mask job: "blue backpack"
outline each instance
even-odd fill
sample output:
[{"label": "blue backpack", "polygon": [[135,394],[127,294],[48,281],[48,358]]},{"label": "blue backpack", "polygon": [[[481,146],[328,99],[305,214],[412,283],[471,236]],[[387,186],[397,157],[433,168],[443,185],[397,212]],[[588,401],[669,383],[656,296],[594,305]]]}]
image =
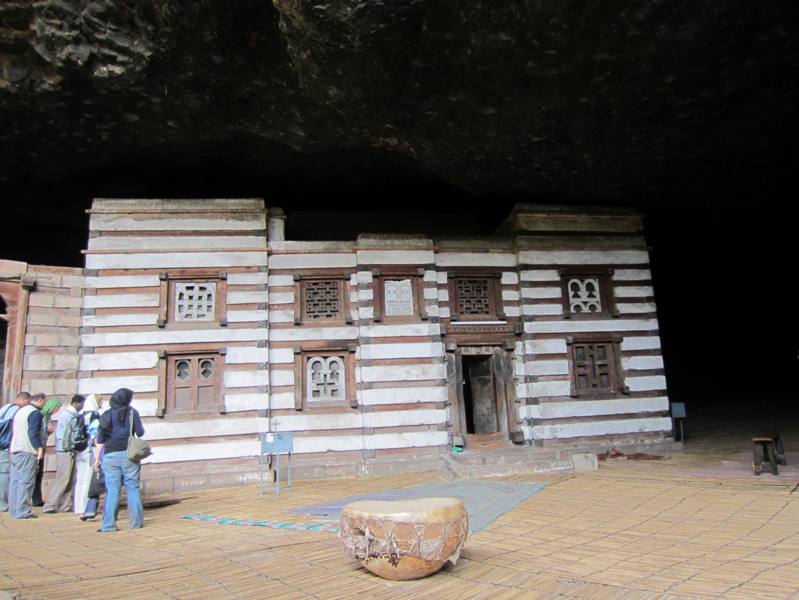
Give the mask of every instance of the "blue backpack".
[{"label": "blue backpack", "polygon": [[5,450],[9,449],[11,441],[13,429],[13,422],[14,416],[19,409],[19,407],[13,404],[8,404],[0,410],[0,450]]}]

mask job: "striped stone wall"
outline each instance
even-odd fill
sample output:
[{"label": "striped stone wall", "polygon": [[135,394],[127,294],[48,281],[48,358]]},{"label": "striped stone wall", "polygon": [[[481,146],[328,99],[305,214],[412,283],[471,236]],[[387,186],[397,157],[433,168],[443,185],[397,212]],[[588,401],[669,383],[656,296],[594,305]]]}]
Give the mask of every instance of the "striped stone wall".
[{"label": "striped stone wall", "polygon": [[[466,324],[505,328],[493,343],[510,357],[509,432],[537,446],[663,441],[671,428],[647,248],[641,236],[582,232],[580,236],[546,233],[543,221],[535,220],[536,234],[477,240],[434,240],[416,236],[364,235],[353,241],[325,242],[267,240],[267,211],[261,199],[188,201],[96,200],[92,210],[80,325],[80,353],[71,384],[82,393],[109,394],[122,385],[133,389],[155,452],[144,472],[150,489],[175,489],[229,484],[256,479],[259,431],[294,432],[296,475],[352,475],[436,467],[452,440],[454,378],[447,359],[452,347],[471,343],[456,332]],[[164,411],[169,355],[201,350],[218,352],[224,365],[218,410],[183,416]],[[623,390],[611,397],[575,398],[568,345],[571,337],[586,333],[606,333],[618,337]],[[168,318],[170,280],[218,273],[226,307],[221,322],[175,326]],[[592,268],[612,272],[610,288],[617,313],[603,319],[576,319],[564,314],[561,269]],[[348,358],[349,394],[346,402],[313,404],[302,390],[307,355],[337,351]],[[466,273],[494,274],[497,287],[499,320],[484,323],[460,320],[451,293],[451,277]],[[340,280],[347,302],[346,313],[327,321],[302,318],[302,282],[313,277]],[[399,280],[413,288],[413,315],[386,314],[380,286]],[[30,351],[31,365],[44,364],[41,351]],[[590,227],[591,219],[579,219],[580,228]]]},{"label": "striped stone wall", "polygon": [[[258,451],[257,434],[264,426],[257,413],[268,407],[268,316],[266,214],[262,200],[97,200],[90,211],[90,236],[86,257],[86,285],[83,303],[78,388],[80,393],[108,395],[121,386],[135,390],[134,404],[144,417],[146,434],[155,452],[146,462],[145,483],[153,490],[228,484],[256,479],[252,458]],[[168,356],[202,351],[217,352],[218,409],[195,414],[173,413],[166,407]],[[171,279],[182,277],[187,281],[216,276],[218,303],[224,298],[224,314],[212,322],[174,322],[169,298]]]},{"label": "striped stone wall", "polygon": [[77,391],[77,379],[80,315],[83,292],[83,269],[29,265],[27,274],[36,281],[29,295],[21,389],[36,393],[44,393],[52,397],[57,397],[66,403]]},{"label": "striped stone wall", "polygon": [[[526,241],[526,248],[519,251],[521,293],[524,324],[524,368],[527,405],[521,411],[527,437],[544,446],[556,443],[621,443],[633,441],[661,441],[671,433],[669,408],[648,254],[643,238],[588,237],[582,238],[561,237]],[[604,400],[572,397],[571,367],[567,344],[570,338],[585,333],[609,333],[619,340],[624,393]],[[612,272],[611,291],[617,314],[607,319],[569,319],[564,313],[560,270],[565,268],[607,269]]]}]

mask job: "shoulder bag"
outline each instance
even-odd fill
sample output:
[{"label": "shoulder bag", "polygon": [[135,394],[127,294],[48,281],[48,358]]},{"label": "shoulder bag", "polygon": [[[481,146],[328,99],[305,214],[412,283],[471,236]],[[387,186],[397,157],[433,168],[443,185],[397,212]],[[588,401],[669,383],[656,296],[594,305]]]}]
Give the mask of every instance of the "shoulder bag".
[{"label": "shoulder bag", "polygon": [[134,462],[139,462],[152,454],[152,450],[148,442],[134,435],[133,426],[135,414],[132,410],[129,415],[130,419],[130,433],[128,441],[127,450],[128,459]]}]

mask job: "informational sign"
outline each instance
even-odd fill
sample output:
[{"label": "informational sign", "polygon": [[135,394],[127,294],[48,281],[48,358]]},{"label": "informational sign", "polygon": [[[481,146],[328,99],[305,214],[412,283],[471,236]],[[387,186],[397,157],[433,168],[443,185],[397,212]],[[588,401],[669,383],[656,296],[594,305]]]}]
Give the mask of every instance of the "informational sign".
[{"label": "informational sign", "polygon": [[413,299],[413,291],[411,279],[403,279],[401,280],[386,280],[384,283],[384,304],[385,316],[409,316],[414,314]]}]

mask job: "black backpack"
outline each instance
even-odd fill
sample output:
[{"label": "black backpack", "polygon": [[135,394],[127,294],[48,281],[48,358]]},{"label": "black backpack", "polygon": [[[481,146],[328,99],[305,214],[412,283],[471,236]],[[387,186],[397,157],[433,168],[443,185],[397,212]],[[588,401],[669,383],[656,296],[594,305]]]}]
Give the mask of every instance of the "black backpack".
[{"label": "black backpack", "polygon": [[65,427],[61,445],[64,452],[81,452],[88,447],[88,437],[83,414],[79,413],[72,416]]}]

